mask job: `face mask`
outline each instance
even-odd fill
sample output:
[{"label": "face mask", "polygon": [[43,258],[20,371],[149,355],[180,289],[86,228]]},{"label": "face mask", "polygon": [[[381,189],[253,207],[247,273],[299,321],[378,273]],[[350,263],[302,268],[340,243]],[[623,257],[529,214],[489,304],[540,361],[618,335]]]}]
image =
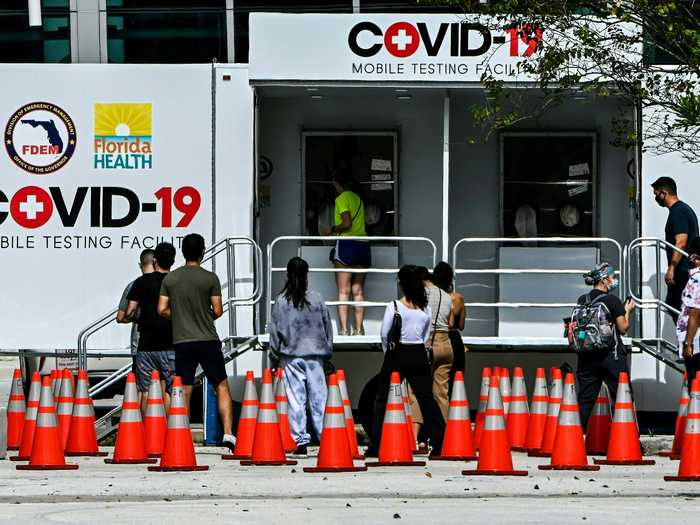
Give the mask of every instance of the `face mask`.
[{"label": "face mask", "polygon": [[610,291],[615,290],[619,288],[619,282],[617,279],[610,284],[609,289]]},{"label": "face mask", "polygon": [[664,198],[661,197],[660,194],[658,194],[654,197],[657,204],[662,207],[665,207]]}]

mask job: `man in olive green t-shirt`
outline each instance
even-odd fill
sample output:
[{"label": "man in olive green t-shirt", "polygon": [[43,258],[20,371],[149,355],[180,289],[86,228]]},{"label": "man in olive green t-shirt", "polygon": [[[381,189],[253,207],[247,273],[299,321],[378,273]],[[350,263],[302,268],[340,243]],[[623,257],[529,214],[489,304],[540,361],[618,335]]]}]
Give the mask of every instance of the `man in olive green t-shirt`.
[{"label": "man in olive green t-shirt", "polygon": [[197,234],[190,234],[184,237],[182,244],[182,250],[186,265],[172,271],[163,279],[157,313],[172,320],[173,339],[176,372],[182,379],[186,406],[189,408],[197,366],[201,366],[209,383],[214,387],[217,398],[218,409],[222,422],[224,434],[222,441],[231,451],[235,446],[235,438],[232,434],[232,403],[220,341],[213,322],[223,314],[220,280],[214,273],[200,267],[205,251],[205,243],[203,237]]}]

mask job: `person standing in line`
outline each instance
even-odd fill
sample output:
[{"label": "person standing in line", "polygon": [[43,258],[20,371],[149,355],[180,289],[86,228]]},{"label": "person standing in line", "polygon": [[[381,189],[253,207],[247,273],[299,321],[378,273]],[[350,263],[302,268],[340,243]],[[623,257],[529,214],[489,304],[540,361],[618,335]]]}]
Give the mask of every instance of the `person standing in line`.
[{"label": "person standing in line", "polygon": [[[593,406],[604,381],[607,386],[612,400],[616,399],[619,375],[622,371],[629,373],[626,350],[621,338],[630,328],[630,315],[636,306],[630,299],[623,304],[612,292],[619,287],[619,282],[615,276],[614,268],[605,261],[584,275],[585,283],[594,287],[590,292],[578,298],[577,304],[591,308],[599,303],[604,314],[602,320],[597,316],[600,328],[609,327],[608,333],[612,334],[607,348],[579,352],[576,374],[579,389],[578,396],[582,428],[586,429]],[[603,333],[599,329],[596,333]]]},{"label": "person standing in line", "polygon": [[449,379],[448,398],[451,394],[452,386],[456,371],[465,371],[465,354],[466,350],[462,338],[462,332],[465,326],[466,314],[465,301],[463,295],[454,291],[454,272],[451,266],[445,262],[439,262],[434,269],[431,275],[432,282],[439,288],[449,294],[452,304],[448,322],[449,328],[448,334],[451,343],[453,355],[452,366],[449,372]]},{"label": "person standing in line", "polygon": [[269,328],[270,338],[270,360],[273,367],[281,366],[284,371],[284,380],[288,398],[288,414],[292,435],[297,446],[293,455],[303,457],[307,455],[307,449],[311,437],[307,430],[307,404],[309,409],[314,430],[319,440],[323,429],[323,421],[327,395],[327,389],[324,368],[332,353],[333,331],[329,312],[321,295],[308,289],[308,262],[295,256],[287,263],[287,280],[281,294],[277,296],[272,311]]},{"label": "person standing in line", "polygon": [[170,320],[158,315],[157,310],[162,282],[174,263],[176,251],[172,244],[164,242],[157,245],[154,252],[154,271],[144,275],[135,280],[128,294],[127,318],[134,318],[138,309],[140,313],[137,322],[140,336],[138,346],[138,351],[134,357],[134,368],[139,394],[141,398],[141,408],[144,416],[147,408],[147,395],[151,381],[151,372],[159,371],[166,413],[170,404],[170,394],[175,368],[175,354],[173,348],[172,326]]},{"label": "person standing in line", "polygon": [[[669,211],[665,229],[665,241],[679,249],[685,251],[689,242],[699,235],[697,216],[690,206],[678,198],[676,181],[669,177],[659,177],[652,185],[655,200],[659,206],[666,207]],[[667,287],[666,303],[677,310],[680,310],[682,304],[681,295],[689,277],[689,267],[687,257],[667,246],[666,250],[668,266],[665,276]],[[674,312],[668,312],[676,323],[679,315]]]},{"label": "person standing in line", "polygon": [[176,373],[182,378],[185,403],[189,410],[197,365],[201,366],[208,381],[213,387],[216,393],[218,409],[224,433],[221,443],[232,451],[235,447],[235,438],[232,433],[233,414],[231,397],[220,340],[216,331],[214,321],[223,315],[222,297],[220,281],[215,273],[205,270],[201,266],[205,251],[205,240],[200,234],[188,234],[182,240],[182,252],[185,259],[185,265],[171,272],[164,278],[161,286],[158,307],[158,314],[172,320],[173,340]]},{"label": "person standing in line", "polygon": [[[139,335],[137,323],[133,321],[138,317],[138,310],[133,319],[127,318],[126,314],[128,306],[128,295],[132,286],[135,281],[131,281],[125,288],[119,302],[116,318],[116,322],[122,324],[132,323],[130,341],[130,350],[133,358],[136,354],[138,349]],[[153,261],[154,253],[154,249],[146,249],[141,252],[138,265],[142,275],[150,273],[154,271]]]},{"label": "person standing in line", "polygon": [[[335,201],[334,224],[326,234],[337,234],[339,238],[330,258],[336,269],[362,269],[371,267],[371,250],[369,242],[354,240],[343,240],[343,237],[366,237],[364,202],[359,195],[350,189],[352,185],[349,173],[344,169],[338,169],[333,176],[333,183],[338,195]],[[366,273],[344,272],[337,272],[336,277],[339,301],[364,301],[364,285],[366,277]],[[350,335],[349,322],[349,305],[338,305],[339,335]],[[354,327],[351,335],[364,335],[364,306],[354,306]]]},{"label": "person standing in line", "polygon": [[684,360],[687,374],[689,391],[692,381],[700,370],[700,313],[700,237],[696,237],[690,243],[687,250],[690,268],[689,273],[689,279],[682,293],[682,301],[681,312],[676,326],[680,355]]},{"label": "person standing in line", "polygon": [[[369,447],[365,453],[366,456],[376,456],[379,448],[391,374],[394,370],[399,372],[402,378],[406,378],[420,406],[426,428],[426,433],[431,442],[433,453],[437,455],[442,447],[445,425],[440,409],[432,394],[432,384],[431,367],[426,346],[429,341],[432,315],[422,278],[421,272],[416,266],[406,265],[401,268],[398,275],[398,283],[404,295],[400,300],[389,303],[385,311],[381,327],[381,337],[384,356],[374,407],[374,418]],[[400,334],[393,334],[395,312],[402,318]]]},{"label": "person standing in line", "polygon": [[431,332],[428,345],[432,350],[432,389],[433,395],[440,408],[443,419],[447,420],[449,406],[448,389],[450,371],[453,364],[453,351],[449,335],[449,325],[452,308],[452,300],[449,294],[434,284],[432,277],[426,268],[420,267],[431,313]]}]

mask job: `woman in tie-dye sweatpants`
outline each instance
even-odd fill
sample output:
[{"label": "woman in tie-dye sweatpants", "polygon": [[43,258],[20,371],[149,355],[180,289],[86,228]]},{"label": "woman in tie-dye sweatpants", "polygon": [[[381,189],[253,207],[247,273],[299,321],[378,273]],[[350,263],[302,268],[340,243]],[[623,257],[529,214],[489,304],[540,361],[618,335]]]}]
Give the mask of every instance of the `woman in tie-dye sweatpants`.
[{"label": "woman in tie-dye sweatpants", "polygon": [[295,456],[306,456],[310,435],[307,430],[307,404],[312,418],[312,426],[320,440],[327,393],[324,364],[331,357],[333,332],[329,312],[320,294],[308,290],[308,276],[309,266],[302,258],[294,257],[287,264],[287,280],[282,292],[275,300],[269,325],[270,337],[270,357],[273,366],[281,366],[284,371],[284,379],[288,401],[288,414],[292,435],[297,445]]}]

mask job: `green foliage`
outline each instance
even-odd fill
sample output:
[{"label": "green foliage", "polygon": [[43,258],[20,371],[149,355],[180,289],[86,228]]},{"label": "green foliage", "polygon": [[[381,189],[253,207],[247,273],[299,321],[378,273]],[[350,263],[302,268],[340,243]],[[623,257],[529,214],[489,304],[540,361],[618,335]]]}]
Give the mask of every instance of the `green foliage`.
[{"label": "green foliage", "polygon": [[492,132],[535,117],[579,94],[595,97],[616,97],[624,105],[644,108],[644,136],[639,137],[626,125],[614,142],[628,147],[632,140],[658,152],[681,151],[691,162],[700,160],[700,1],[688,0],[618,0],[596,1],[540,0],[490,0],[485,5],[476,0],[423,0],[418,3],[448,5],[460,9],[496,30],[513,26],[543,28],[543,37],[534,55],[522,61],[520,70],[538,85],[543,95],[536,108],[521,102],[524,90],[513,90],[490,73],[483,73],[481,80],[488,94],[484,103],[471,107],[472,115],[486,138]]}]

